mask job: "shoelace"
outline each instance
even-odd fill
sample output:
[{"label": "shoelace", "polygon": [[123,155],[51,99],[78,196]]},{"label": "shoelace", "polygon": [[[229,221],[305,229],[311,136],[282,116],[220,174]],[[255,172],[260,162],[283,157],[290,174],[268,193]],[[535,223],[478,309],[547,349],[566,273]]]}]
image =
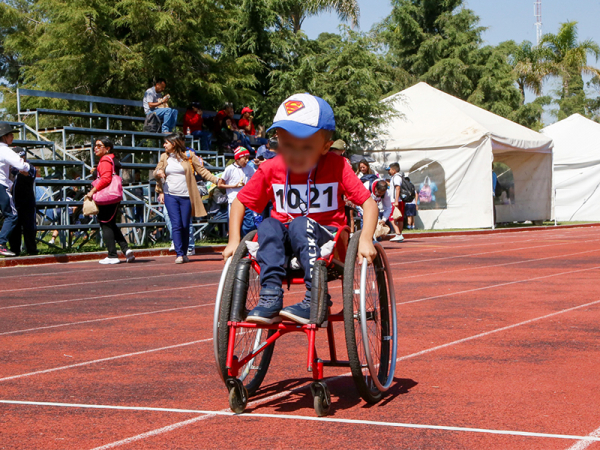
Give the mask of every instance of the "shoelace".
[{"label": "shoelace", "polygon": [[281,300],[278,296],[261,296],[260,300],[259,301],[258,306],[266,308],[270,308],[275,306],[278,305]]}]

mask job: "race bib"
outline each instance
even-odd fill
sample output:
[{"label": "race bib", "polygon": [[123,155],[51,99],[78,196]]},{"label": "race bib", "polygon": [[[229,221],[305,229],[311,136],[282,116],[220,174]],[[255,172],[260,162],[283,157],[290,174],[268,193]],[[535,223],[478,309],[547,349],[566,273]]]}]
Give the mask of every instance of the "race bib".
[{"label": "race bib", "polygon": [[278,213],[286,214],[286,200],[287,202],[287,213],[294,214],[311,214],[338,210],[338,183],[323,183],[310,186],[310,212],[308,209],[307,186],[304,184],[296,184],[288,186],[286,199],[286,192],[285,185],[281,184],[273,184],[276,203],[275,207]]}]

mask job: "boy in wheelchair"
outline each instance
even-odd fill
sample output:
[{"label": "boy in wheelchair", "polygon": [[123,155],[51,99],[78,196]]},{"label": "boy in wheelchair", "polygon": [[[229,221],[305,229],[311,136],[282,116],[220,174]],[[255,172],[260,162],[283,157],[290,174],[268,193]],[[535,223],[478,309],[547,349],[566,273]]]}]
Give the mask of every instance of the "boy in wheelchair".
[{"label": "boy in wheelchair", "polygon": [[[364,222],[358,250],[359,261],[365,257],[370,264],[377,254],[372,241],[378,218],[378,208],[370,193],[363,185],[343,158],[330,151],[335,123],[332,107],[322,99],[308,94],[297,94],[290,97],[280,105],[270,130],[277,130],[279,143],[278,155],[262,164],[231,205],[229,231],[229,242],[223,253],[225,259],[233,255],[241,240],[240,231],[246,207],[260,214],[271,200],[274,206],[270,218],[264,220],[258,228],[258,250],[256,259],[260,267],[261,290],[259,303],[248,315],[245,321],[266,324],[278,323],[284,317],[302,324],[310,323],[312,267],[321,256],[321,246],[334,238],[334,233],[346,224],[344,196],[353,203],[362,207],[364,214]],[[284,308],[282,282],[287,278],[286,264],[293,255],[297,258],[304,271],[306,293],[303,302]]]}]

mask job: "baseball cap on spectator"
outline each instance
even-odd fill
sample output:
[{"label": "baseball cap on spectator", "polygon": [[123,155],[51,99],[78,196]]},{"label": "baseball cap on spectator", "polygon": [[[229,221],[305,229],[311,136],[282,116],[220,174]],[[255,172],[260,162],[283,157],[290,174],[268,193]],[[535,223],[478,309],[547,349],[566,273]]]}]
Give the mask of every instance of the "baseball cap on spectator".
[{"label": "baseball cap on spectator", "polygon": [[346,142],[341,139],[339,139],[335,141],[330,148],[330,149],[345,150],[346,150]]},{"label": "baseball cap on spectator", "polygon": [[319,130],[324,130],[335,131],[335,120],[333,111],[330,105],[323,99],[307,93],[302,93],[293,95],[284,101],[279,107],[272,125],[267,131],[278,129],[282,129],[299,138],[306,138],[311,136]]},{"label": "baseball cap on spectator", "polygon": [[246,113],[253,113],[254,111],[249,107],[244,107],[241,112],[242,115]]},{"label": "baseball cap on spectator", "polygon": [[243,157],[247,156],[249,157],[250,156],[250,152],[245,147],[239,146],[241,147],[237,147],[234,151],[234,158],[236,161]]},{"label": "baseball cap on spectator", "polygon": [[18,133],[19,131],[18,129],[14,129],[10,124],[6,123],[1,123],[0,126],[0,137],[13,133]]}]

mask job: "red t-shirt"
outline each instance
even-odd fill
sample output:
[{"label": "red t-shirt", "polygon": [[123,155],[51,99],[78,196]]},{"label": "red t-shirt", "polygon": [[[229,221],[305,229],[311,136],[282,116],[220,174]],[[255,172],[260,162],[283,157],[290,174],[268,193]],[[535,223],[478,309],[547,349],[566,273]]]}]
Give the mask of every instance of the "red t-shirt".
[{"label": "red t-shirt", "polygon": [[107,187],[111,184],[113,171],[115,170],[114,163],[115,154],[106,154],[99,160],[97,168],[97,180],[95,180],[94,185],[96,187],[96,191],[99,191]]},{"label": "red t-shirt", "polygon": [[[262,163],[248,183],[238,194],[239,201],[250,209],[258,213],[262,212],[270,200],[274,203],[270,216],[286,224],[293,218],[299,217],[308,208],[307,193],[307,184],[308,174],[289,174],[288,186],[286,191],[286,177],[287,169],[281,156],[279,155]],[[345,163],[343,158],[333,153],[329,153],[321,157],[316,168],[311,173],[312,181],[310,185],[311,196],[309,216],[321,225],[338,227],[346,225],[344,196],[353,203],[361,206],[371,195],[354,173],[349,165]]]},{"label": "red t-shirt", "polygon": [[[249,120],[245,119],[246,118],[241,118],[238,122],[238,126],[240,130],[242,130],[246,131],[246,127],[250,124]],[[246,133],[251,135],[254,136],[256,132],[254,122],[252,122],[251,129],[250,133],[246,132]]]},{"label": "red t-shirt", "polygon": [[202,131],[203,124],[203,120],[202,116],[193,110],[187,110],[184,116],[183,121],[183,129],[185,133],[189,127],[191,133],[197,131]]},{"label": "red t-shirt", "polygon": [[221,127],[224,125],[222,123],[224,119],[228,117],[228,115],[226,111],[225,110],[221,110],[215,115],[214,120],[213,131],[217,134],[221,131]]}]

